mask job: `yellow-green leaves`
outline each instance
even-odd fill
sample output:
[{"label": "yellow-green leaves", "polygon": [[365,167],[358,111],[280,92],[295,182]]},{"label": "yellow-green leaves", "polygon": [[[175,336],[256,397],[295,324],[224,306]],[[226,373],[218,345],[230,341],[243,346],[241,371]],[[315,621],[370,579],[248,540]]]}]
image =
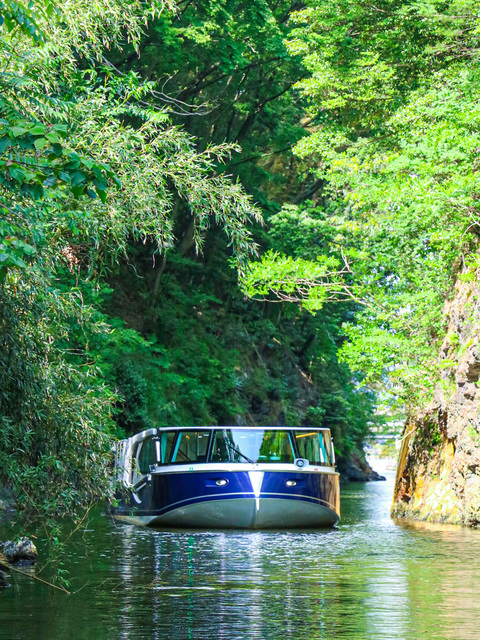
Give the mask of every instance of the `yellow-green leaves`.
[{"label": "yellow-green leaves", "polygon": [[326,301],[343,299],[351,297],[350,289],[344,279],[347,274],[351,273],[348,265],[343,264],[333,256],[319,255],[316,261],[299,258],[295,258],[273,251],[269,251],[258,261],[250,263],[242,283],[248,296],[258,299],[262,299],[301,303],[307,310],[314,312],[320,309]]},{"label": "yellow-green leaves", "polygon": [[405,401],[412,403],[432,390],[432,376],[425,376],[425,369],[435,370],[434,363],[442,336],[442,306],[460,262],[475,246],[471,233],[476,234],[479,216],[480,83],[477,61],[480,39],[478,7],[469,0],[446,2],[398,2],[382,0],[378,3],[327,0],[321,3],[309,2],[307,8],[291,16],[296,27],[288,44],[291,53],[301,55],[310,75],[298,85],[309,101],[312,115],[311,136],[299,142],[295,151],[303,157],[320,157],[317,173],[326,181],[326,190],[337,206],[336,225],[347,256],[357,255],[351,262],[356,288],[368,305],[348,330],[351,341],[343,347],[344,356],[353,368],[365,371],[372,380],[388,374]]}]

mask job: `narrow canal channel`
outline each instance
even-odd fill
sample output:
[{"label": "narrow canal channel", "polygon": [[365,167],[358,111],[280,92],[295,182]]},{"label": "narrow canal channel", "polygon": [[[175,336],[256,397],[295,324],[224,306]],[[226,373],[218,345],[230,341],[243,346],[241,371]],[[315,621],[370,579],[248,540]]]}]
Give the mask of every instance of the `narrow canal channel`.
[{"label": "narrow canal channel", "polygon": [[269,532],[157,531],[115,523],[99,513],[69,552],[72,590],[77,592],[68,597],[26,578],[15,578],[12,587],[0,593],[0,640],[183,640],[318,639],[393,640],[477,640],[480,636],[480,531],[452,527],[398,526],[389,517],[393,478],[391,474],[387,482],[349,485],[342,490],[342,522],[332,531]]}]

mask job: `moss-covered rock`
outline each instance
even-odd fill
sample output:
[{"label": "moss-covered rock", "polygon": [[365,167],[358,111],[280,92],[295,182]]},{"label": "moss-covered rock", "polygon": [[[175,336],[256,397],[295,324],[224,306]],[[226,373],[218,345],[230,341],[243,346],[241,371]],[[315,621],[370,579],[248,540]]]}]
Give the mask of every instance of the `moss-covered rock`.
[{"label": "moss-covered rock", "polygon": [[479,419],[480,391],[478,387],[480,375],[480,323],[478,273],[472,278],[460,277],[455,288],[454,296],[445,309],[448,330],[440,352],[439,365],[443,373],[431,404],[406,423],[399,459],[392,512],[392,516],[437,522],[478,526],[480,522],[480,423]]}]

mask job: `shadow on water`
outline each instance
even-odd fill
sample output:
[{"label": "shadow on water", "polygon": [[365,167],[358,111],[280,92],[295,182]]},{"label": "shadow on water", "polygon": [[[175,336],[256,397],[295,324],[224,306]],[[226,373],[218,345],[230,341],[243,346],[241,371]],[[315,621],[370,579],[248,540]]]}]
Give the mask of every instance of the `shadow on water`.
[{"label": "shadow on water", "polygon": [[480,611],[480,532],[469,529],[395,524],[389,517],[393,480],[391,473],[387,482],[349,485],[342,490],[342,521],[336,529],[328,531],[159,531],[115,523],[98,512],[69,553],[73,595],[68,597],[26,579],[14,579],[14,586],[0,594],[0,639],[5,640],[52,640],[169,639],[173,640],[206,639],[294,639],[417,640],[477,640]]}]

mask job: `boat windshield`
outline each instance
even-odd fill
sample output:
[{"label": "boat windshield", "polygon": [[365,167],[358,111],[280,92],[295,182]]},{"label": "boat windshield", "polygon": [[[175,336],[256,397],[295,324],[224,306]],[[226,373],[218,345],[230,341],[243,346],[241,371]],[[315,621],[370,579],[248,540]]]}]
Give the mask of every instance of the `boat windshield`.
[{"label": "boat windshield", "polygon": [[293,463],[297,457],[307,459],[311,465],[334,466],[331,437],[329,431],[257,428],[251,427],[231,427],[229,428],[168,430],[147,438],[138,445],[135,453],[137,474],[149,474],[156,466],[173,464],[177,465],[201,463]]},{"label": "boat windshield", "polygon": [[291,434],[287,431],[258,429],[254,428],[246,428],[244,429],[223,429],[214,431],[214,437],[211,456],[211,462],[262,462],[293,463],[295,458]]}]

